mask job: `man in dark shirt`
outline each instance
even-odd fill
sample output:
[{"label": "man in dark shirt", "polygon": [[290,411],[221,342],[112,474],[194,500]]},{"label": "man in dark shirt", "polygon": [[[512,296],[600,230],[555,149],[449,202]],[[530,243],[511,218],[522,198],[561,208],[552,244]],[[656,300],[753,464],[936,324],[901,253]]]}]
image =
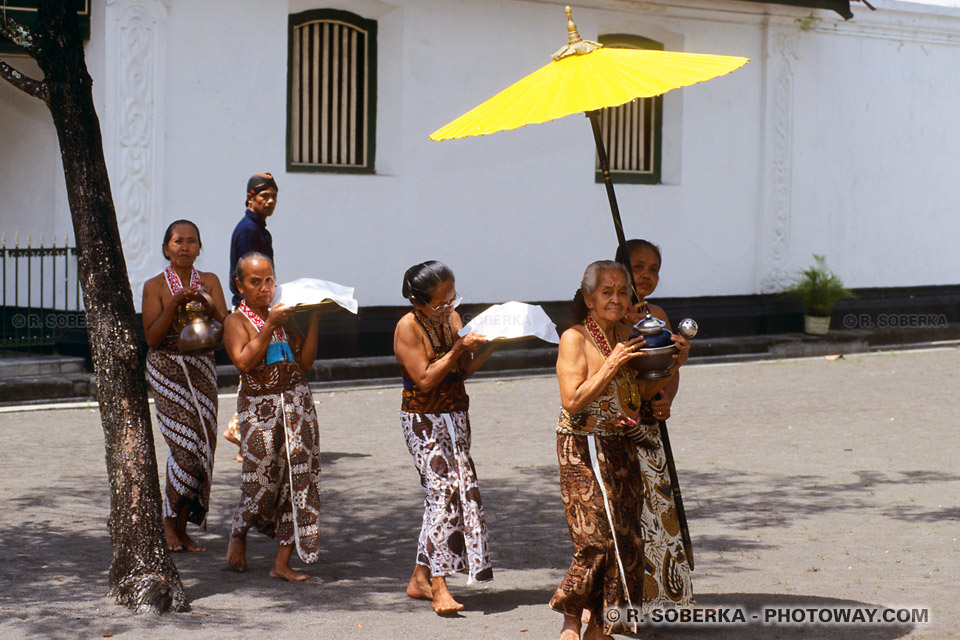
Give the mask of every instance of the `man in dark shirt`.
[{"label": "man in dark shirt", "polygon": [[271,173],[256,173],[248,181],[247,186],[245,215],[234,229],[231,240],[229,280],[233,307],[238,306],[242,299],[237,290],[233,277],[237,262],[243,256],[251,252],[259,252],[273,259],[272,236],[266,228],[266,219],[271,216],[276,206],[278,187]]}]

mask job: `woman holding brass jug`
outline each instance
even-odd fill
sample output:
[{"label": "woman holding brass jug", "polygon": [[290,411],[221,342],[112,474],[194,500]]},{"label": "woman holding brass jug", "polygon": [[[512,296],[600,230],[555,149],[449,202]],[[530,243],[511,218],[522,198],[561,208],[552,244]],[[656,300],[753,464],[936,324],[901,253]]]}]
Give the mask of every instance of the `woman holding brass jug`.
[{"label": "woman holding brass jug", "polygon": [[[616,261],[599,261],[588,265],[574,301],[574,325],[561,334],[557,370],[562,408],[556,429],[561,492],[566,516],[575,550],[569,569],[549,605],[564,616],[561,640],[610,638],[608,634],[635,631],[638,614],[647,597],[644,587],[644,534],[642,522],[644,487],[641,480],[641,448],[655,447],[656,431],[641,415],[642,407],[664,388],[686,359],[689,346],[687,339],[677,335],[669,340],[677,345],[666,376],[648,380],[636,372],[637,361],[653,359],[644,349],[648,340],[642,335],[632,335],[632,328],[621,322],[630,308],[629,279],[625,267]],[[580,627],[585,611],[590,613],[589,623],[581,636]]]},{"label": "woman holding brass jug", "polygon": [[215,274],[195,270],[194,264],[202,245],[197,225],[187,220],[178,220],[168,225],[161,249],[170,263],[164,271],[146,282],[143,289],[142,315],[145,337],[150,348],[147,355],[147,374],[154,394],[158,423],[169,448],[163,509],[165,540],[171,551],[204,551],[205,547],[195,543],[186,533],[187,521],[205,528],[217,432],[217,381],[213,350],[221,346],[223,320],[226,314],[226,306],[220,282]]}]

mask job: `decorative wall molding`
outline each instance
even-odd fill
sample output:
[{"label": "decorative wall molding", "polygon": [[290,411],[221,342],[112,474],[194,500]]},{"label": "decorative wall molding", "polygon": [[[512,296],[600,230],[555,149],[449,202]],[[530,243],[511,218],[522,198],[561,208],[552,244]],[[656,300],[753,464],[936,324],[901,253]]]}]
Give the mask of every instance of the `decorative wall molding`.
[{"label": "decorative wall molding", "polygon": [[761,200],[760,225],[758,236],[758,289],[760,293],[772,293],[782,290],[790,282],[789,255],[792,196],[792,167],[793,143],[792,139],[794,66],[798,59],[798,31],[790,26],[768,24],[765,30],[766,60],[764,79],[764,148],[762,156],[762,175],[763,195]]},{"label": "decorative wall molding", "polygon": [[[578,7],[622,13],[633,12],[653,18],[728,24],[762,25],[768,19],[792,23],[795,28],[808,32],[849,37],[860,37],[926,44],[960,45],[960,10],[908,1],[886,0],[877,11],[871,11],[861,3],[853,4],[854,18],[845,20],[833,11],[776,4],[761,4],[712,0],[645,0],[641,2],[625,2],[621,0],[579,0]],[[561,6],[567,4],[566,0],[528,0]]]},{"label": "decorative wall molding", "polygon": [[106,6],[105,53],[105,76],[114,79],[106,87],[106,128],[110,132],[107,156],[111,161],[111,180],[119,227],[130,281],[138,311],[140,306],[139,292],[145,280],[151,277],[159,242],[157,223],[163,210],[163,132],[164,100],[163,83],[165,75],[167,0],[108,0]]},{"label": "decorative wall molding", "polygon": [[854,19],[849,21],[826,19],[805,19],[797,22],[805,32],[841,37],[876,39],[900,44],[924,44],[950,46],[960,46],[960,12],[927,5],[910,4],[911,11],[897,10],[887,6],[876,12],[860,11]]}]

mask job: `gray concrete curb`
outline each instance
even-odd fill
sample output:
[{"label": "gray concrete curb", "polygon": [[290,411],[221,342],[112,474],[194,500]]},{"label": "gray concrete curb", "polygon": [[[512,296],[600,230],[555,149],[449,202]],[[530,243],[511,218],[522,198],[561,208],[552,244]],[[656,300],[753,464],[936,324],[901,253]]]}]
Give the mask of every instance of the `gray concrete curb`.
[{"label": "gray concrete curb", "polygon": [[[813,336],[799,333],[712,339],[695,337],[690,362],[696,364],[785,359],[859,353],[882,350],[898,350],[960,344],[960,324],[943,327],[875,330],[835,330],[825,336]],[[45,401],[60,401],[95,398],[96,385],[93,373],[77,371],[74,363],[60,364],[60,373],[44,375],[8,375],[0,378],[0,406]],[[318,360],[307,376],[313,389],[331,389],[362,386],[399,384],[399,369],[393,356]],[[478,374],[477,378],[510,377],[553,373],[558,349],[552,345],[532,348],[508,348],[494,353]],[[235,390],[240,374],[233,365],[217,366],[219,389],[226,391]],[[60,355],[46,358],[64,360]]]}]

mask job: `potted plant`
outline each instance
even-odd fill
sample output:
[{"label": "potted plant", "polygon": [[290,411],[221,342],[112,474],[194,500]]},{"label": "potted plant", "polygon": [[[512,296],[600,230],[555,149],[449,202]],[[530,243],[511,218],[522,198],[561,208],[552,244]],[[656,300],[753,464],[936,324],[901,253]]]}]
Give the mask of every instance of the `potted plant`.
[{"label": "potted plant", "polygon": [[841,279],[827,267],[824,255],[814,255],[815,264],[802,271],[791,286],[783,292],[788,295],[799,298],[803,305],[805,313],[805,332],[809,334],[824,335],[828,332],[832,307],[841,300],[856,297],[849,289],[845,288]]}]

